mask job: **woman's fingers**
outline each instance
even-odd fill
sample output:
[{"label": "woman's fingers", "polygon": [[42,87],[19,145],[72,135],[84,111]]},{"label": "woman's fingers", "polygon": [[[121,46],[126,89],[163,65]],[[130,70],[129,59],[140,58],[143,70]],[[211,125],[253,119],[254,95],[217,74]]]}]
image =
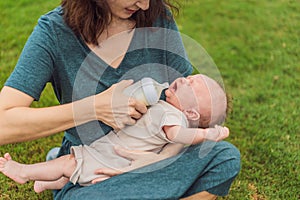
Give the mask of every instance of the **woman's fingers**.
[{"label": "woman's fingers", "polygon": [[137,119],[141,118],[142,115],[147,111],[147,107],[143,103],[138,101],[135,99],[128,96],[123,93],[124,88],[126,88],[134,82],[131,80],[124,80],[120,82],[113,85],[108,89],[101,93],[96,95],[95,102],[95,108],[96,118],[106,124],[110,126],[114,129],[121,129],[127,125],[134,125]]},{"label": "woman's fingers", "polygon": [[130,106],[128,110],[128,115],[132,118],[137,119],[141,118],[142,114],[143,113],[141,113],[134,108],[136,107]]},{"label": "woman's fingers", "polygon": [[142,113],[143,114],[147,112],[147,108],[145,104],[141,102],[136,100],[137,99],[131,98],[129,100],[129,106],[134,107],[135,109],[138,113]]},{"label": "woman's fingers", "polygon": [[123,148],[119,146],[116,146],[114,147],[117,154],[121,156],[130,160],[131,160],[131,164],[126,167],[122,168],[122,171],[125,172],[129,171],[149,165],[159,161],[166,158],[166,155],[157,154],[153,152],[144,151],[138,150],[130,150]]},{"label": "woman's fingers", "polygon": [[108,176],[105,177],[97,178],[93,180],[92,181],[91,183],[93,184],[104,181],[105,180],[111,178]]},{"label": "woman's fingers", "polygon": [[123,127],[122,128],[126,127],[124,126],[127,125],[134,125],[136,122],[136,120],[130,117],[127,117],[127,118],[123,120]]},{"label": "woman's fingers", "polygon": [[114,176],[124,173],[121,171],[109,168],[100,168],[96,170],[95,171],[94,173],[98,175],[102,175],[100,177],[96,178],[90,182],[93,184],[103,181],[112,177],[113,176]]},{"label": "woman's fingers", "polygon": [[142,115],[142,114],[146,113],[147,109],[146,105],[144,103],[140,102],[135,99],[128,96],[123,93],[124,89],[133,83],[133,81],[131,80],[122,80],[121,82],[117,83],[113,91],[112,100],[112,109],[116,118],[116,121],[119,117],[124,119],[120,122],[124,124],[120,126],[122,127],[125,125],[131,125],[135,124],[136,121],[132,119],[139,119]]},{"label": "woman's fingers", "polygon": [[[133,117],[137,119],[141,117],[134,117],[135,114],[138,113],[142,113],[142,114],[146,113],[147,109],[146,105],[143,103],[133,98],[129,98],[128,101],[128,106],[133,108],[138,112],[132,113],[134,115],[130,117]],[[133,83],[133,80],[123,80],[118,83],[117,83],[115,91],[118,94],[122,93],[123,95],[124,93],[124,89],[129,86]]]},{"label": "woman's fingers", "polygon": [[141,153],[138,154],[136,151],[127,149],[122,147],[118,145],[115,145],[114,148],[115,152],[120,156],[130,160],[136,160],[138,156],[140,156]]},{"label": "woman's fingers", "polygon": [[124,172],[122,172],[122,171],[109,168],[101,168],[96,170],[95,169],[95,174],[104,175],[108,177],[110,177],[118,175]]},{"label": "woman's fingers", "polygon": [[[117,145],[114,148],[117,154],[127,159],[131,160],[131,164],[121,169],[115,170],[117,169],[106,168],[102,168],[95,171],[95,174],[100,174],[104,175],[109,176],[109,177],[114,176],[139,168],[152,164],[166,158],[166,154],[168,158],[169,157],[176,154],[180,150],[178,149],[179,145],[173,146],[171,147],[166,150],[167,152],[163,154],[157,154],[152,152],[137,150],[130,150]],[[176,151],[171,150],[175,147],[176,147]],[[180,149],[182,149],[183,145],[180,145]]]}]

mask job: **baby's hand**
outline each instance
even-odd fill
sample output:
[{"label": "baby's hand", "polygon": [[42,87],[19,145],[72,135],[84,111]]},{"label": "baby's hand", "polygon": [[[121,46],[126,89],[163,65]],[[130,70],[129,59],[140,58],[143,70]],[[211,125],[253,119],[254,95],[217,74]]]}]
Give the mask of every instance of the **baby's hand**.
[{"label": "baby's hand", "polygon": [[214,128],[208,128],[208,129],[205,139],[214,141],[218,141],[217,142],[222,140],[228,137],[229,135],[229,129],[226,127],[221,126],[217,125],[216,124]]}]

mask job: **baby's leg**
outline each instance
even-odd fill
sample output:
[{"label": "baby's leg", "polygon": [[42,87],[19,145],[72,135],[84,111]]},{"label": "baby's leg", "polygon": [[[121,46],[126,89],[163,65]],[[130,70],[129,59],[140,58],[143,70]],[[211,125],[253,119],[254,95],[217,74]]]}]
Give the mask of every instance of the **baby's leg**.
[{"label": "baby's leg", "polygon": [[65,185],[65,184],[69,182],[69,178],[65,177],[63,177],[55,181],[35,181],[34,186],[34,190],[36,193],[40,193],[44,191],[45,190],[55,190],[63,188]]},{"label": "baby's leg", "polygon": [[17,182],[23,184],[30,180],[34,180],[53,181],[57,180],[64,176],[66,177],[70,177],[76,167],[76,162],[73,155],[66,155],[50,161],[41,163],[33,164],[28,165],[19,163],[13,160],[7,152],[4,157],[0,157],[0,171],[5,175]]}]

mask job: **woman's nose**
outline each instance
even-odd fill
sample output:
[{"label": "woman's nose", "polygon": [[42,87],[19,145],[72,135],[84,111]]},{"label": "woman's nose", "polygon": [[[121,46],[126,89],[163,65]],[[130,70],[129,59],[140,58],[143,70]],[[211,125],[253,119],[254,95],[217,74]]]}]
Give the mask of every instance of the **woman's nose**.
[{"label": "woman's nose", "polygon": [[139,0],[138,2],[137,0],[136,6],[143,10],[145,10],[149,9],[149,6],[150,0]]}]

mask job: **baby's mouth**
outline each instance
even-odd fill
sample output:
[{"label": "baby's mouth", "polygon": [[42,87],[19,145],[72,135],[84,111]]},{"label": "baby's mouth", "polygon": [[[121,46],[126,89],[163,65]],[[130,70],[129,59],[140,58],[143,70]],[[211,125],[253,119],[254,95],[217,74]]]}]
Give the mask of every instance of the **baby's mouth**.
[{"label": "baby's mouth", "polygon": [[177,89],[177,82],[175,82],[173,83],[171,88],[172,92],[175,92]]}]

